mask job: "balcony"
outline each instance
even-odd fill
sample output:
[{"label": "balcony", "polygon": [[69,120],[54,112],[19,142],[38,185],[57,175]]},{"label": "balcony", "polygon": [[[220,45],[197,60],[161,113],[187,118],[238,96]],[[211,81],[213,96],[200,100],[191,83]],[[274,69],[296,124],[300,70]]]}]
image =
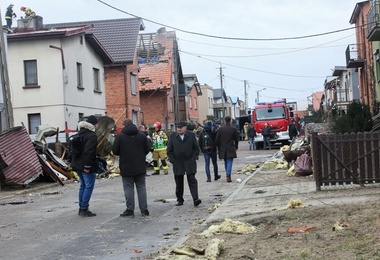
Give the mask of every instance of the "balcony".
[{"label": "balcony", "polygon": [[367,14],[368,31],[368,35],[367,37],[369,41],[380,41],[380,26],[379,22],[380,6],[380,1],[376,0],[372,2],[372,4],[368,13]]},{"label": "balcony", "polygon": [[355,44],[351,44],[347,46],[346,51],[346,67],[349,68],[356,68],[363,67],[364,65],[364,59],[362,59],[360,58],[360,54],[358,51],[357,45]]}]

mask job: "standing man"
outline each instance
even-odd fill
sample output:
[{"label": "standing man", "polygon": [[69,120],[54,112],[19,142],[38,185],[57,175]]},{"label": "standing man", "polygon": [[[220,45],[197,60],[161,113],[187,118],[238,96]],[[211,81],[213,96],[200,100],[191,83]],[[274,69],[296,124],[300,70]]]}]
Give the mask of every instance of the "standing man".
[{"label": "standing man", "polygon": [[198,183],[195,175],[197,171],[197,162],[199,154],[199,148],[196,137],[194,133],[187,130],[187,122],[176,122],[177,132],[171,134],[169,140],[167,148],[167,153],[170,161],[173,165],[173,169],[176,186],[176,194],[177,202],[176,206],[182,206],[184,202],[183,193],[184,195],[184,176],[186,173],[188,184],[193,201],[194,206],[197,206],[202,203],[198,196]]},{"label": "standing man", "polygon": [[213,165],[214,175],[214,179],[215,181],[221,178],[222,177],[218,174],[217,155],[217,149],[215,141],[216,139],[216,134],[217,128],[216,124],[210,121],[207,121],[204,125],[203,130],[199,135],[199,137],[198,142],[204,156],[205,162],[205,169],[207,177],[207,182],[211,182],[210,165],[210,158],[211,160]]},{"label": "standing man", "polygon": [[97,119],[93,114],[87,118],[87,121],[80,121],[78,125],[79,133],[82,139],[82,151],[77,156],[72,158],[71,165],[74,171],[78,173],[80,183],[79,194],[79,210],[78,215],[84,217],[92,217],[97,215],[89,210],[89,204],[92,193],[95,185],[97,165],[96,166],[97,144],[97,136],[95,132],[99,123]]},{"label": "standing man", "polygon": [[7,7],[6,11],[5,18],[7,25],[8,32],[12,32],[11,30],[12,24],[12,20],[14,16],[16,19],[17,15],[14,13],[13,9],[14,5],[12,4],[11,4]]},{"label": "standing man", "polygon": [[249,142],[249,150],[256,150],[255,142],[256,132],[252,124],[253,123],[249,124],[248,132]]},{"label": "standing man", "polygon": [[271,133],[271,129],[268,124],[269,123],[265,123],[264,128],[262,130],[263,140],[264,146],[264,150],[271,150],[271,145],[270,141]]},{"label": "standing man", "polygon": [[120,174],[122,177],[123,189],[126,202],[126,209],[120,216],[125,217],[129,216],[134,217],[135,202],[134,193],[134,186],[136,186],[139,206],[142,216],[149,216],[147,200],[146,183],[145,179],[146,173],[145,159],[150,149],[146,135],[138,130],[137,126],[133,124],[130,119],[126,119],[123,123],[124,127],[116,137],[112,150],[115,155],[120,155],[119,160]]},{"label": "standing man", "polygon": [[218,147],[219,153],[219,158],[224,160],[225,169],[226,173],[226,181],[231,183],[231,176],[233,161],[234,158],[237,158],[237,154],[239,138],[239,134],[237,129],[231,125],[231,116],[227,116],[225,119],[225,125],[220,127],[217,132],[216,139],[216,143]]},{"label": "standing man", "polygon": [[168,141],[168,138],[165,132],[161,130],[162,126],[160,122],[156,122],[154,125],[155,131],[152,135],[153,151],[153,159],[154,173],[151,175],[158,175],[160,174],[160,170],[159,159],[161,160],[161,164],[165,175],[169,174],[168,173],[169,168],[166,161],[167,157],[166,150],[166,145]]}]

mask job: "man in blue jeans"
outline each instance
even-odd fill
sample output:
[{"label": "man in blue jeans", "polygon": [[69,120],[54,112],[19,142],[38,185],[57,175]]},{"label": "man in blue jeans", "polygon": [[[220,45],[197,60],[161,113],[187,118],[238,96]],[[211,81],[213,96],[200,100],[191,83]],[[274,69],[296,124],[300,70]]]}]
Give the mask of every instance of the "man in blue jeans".
[{"label": "man in blue jeans", "polygon": [[97,136],[95,132],[97,127],[98,121],[95,116],[91,115],[86,121],[80,121],[78,125],[79,133],[82,139],[82,148],[80,152],[76,156],[72,158],[71,165],[74,171],[78,173],[80,183],[79,194],[79,208],[78,215],[84,217],[92,217],[97,215],[89,210],[89,204],[92,193],[94,188],[96,177],[96,171],[97,167],[96,162],[97,140]]},{"label": "man in blue jeans", "polygon": [[211,121],[207,121],[198,136],[199,137],[198,142],[199,146],[201,149],[204,156],[205,162],[205,169],[207,178],[207,182],[211,182],[210,163],[210,158],[211,160],[213,165],[214,175],[214,179],[215,181],[221,178],[222,177],[218,174],[217,155],[217,148],[215,143],[216,133],[217,128],[216,124]]},{"label": "man in blue jeans", "polygon": [[239,134],[237,129],[230,124],[232,120],[230,116],[225,117],[225,125],[219,128],[217,132],[216,139],[216,143],[218,147],[219,153],[219,158],[224,160],[226,175],[226,182],[232,182],[231,176],[233,161],[234,158],[237,158],[237,154],[239,138]]}]

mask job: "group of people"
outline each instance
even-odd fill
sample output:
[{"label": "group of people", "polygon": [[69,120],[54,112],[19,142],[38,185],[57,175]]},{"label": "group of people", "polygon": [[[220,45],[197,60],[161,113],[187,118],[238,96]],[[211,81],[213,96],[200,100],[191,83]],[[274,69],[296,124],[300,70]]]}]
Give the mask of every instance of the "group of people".
[{"label": "group of people", "polygon": [[[5,18],[7,25],[8,32],[9,31],[11,31],[12,24],[13,18],[16,18],[17,16],[15,12],[13,10],[14,4],[10,4],[6,9]],[[25,16],[26,19],[37,16],[36,15],[36,13],[29,8],[27,7],[22,6],[21,5],[20,10],[24,12]]]},{"label": "group of people", "polygon": [[[123,123],[123,129],[116,137],[112,149],[113,153],[119,157],[119,165],[126,205],[126,210],[119,215],[123,217],[134,216],[135,207],[134,188],[136,186],[139,208],[142,216],[149,216],[145,178],[147,173],[145,157],[152,148],[165,156],[165,160],[160,159],[165,173],[169,169],[166,163],[166,155],[173,168],[174,178],[176,186],[175,193],[177,202],[175,206],[182,206],[184,202],[184,177],[186,176],[194,207],[202,203],[198,193],[198,182],[195,176],[197,172],[197,162],[201,148],[206,162],[207,182],[211,181],[210,170],[210,158],[214,166],[214,181],[222,177],[218,174],[217,159],[217,151],[220,159],[223,159],[226,172],[226,181],[231,183],[231,176],[233,161],[237,156],[239,137],[237,129],[231,125],[231,117],[227,116],[224,125],[217,130],[215,123],[208,121],[199,133],[187,130],[187,122],[176,122],[176,131],[170,134],[169,138],[161,133],[161,124],[155,124],[155,132],[151,137],[146,133],[145,128],[139,128],[128,118]],[[89,210],[89,203],[94,188],[96,176],[96,160],[97,140],[96,131],[98,123],[97,118],[93,115],[88,117],[86,121],[82,121],[78,123],[79,133],[82,137],[83,150],[79,157],[72,159],[71,166],[78,174],[80,183],[79,192],[79,216],[88,217],[97,216]],[[203,145],[204,138],[209,138],[210,143],[208,148]],[[159,174],[158,162],[154,164],[155,172]],[[163,144],[155,146],[155,142],[163,142]],[[166,150],[161,148],[166,146]],[[154,159],[159,159],[160,155]]]}]

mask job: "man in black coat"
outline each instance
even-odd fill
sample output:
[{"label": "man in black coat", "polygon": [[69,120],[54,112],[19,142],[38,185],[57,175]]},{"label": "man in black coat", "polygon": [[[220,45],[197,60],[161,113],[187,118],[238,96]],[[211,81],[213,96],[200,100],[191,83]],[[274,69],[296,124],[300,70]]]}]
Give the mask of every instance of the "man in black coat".
[{"label": "man in black coat", "polygon": [[265,123],[264,128],[262,128],[262,134],[263,138],[264,150],[271,150],[271,145],[270,141],[271,135],[271,129],[268,123]]},{"label": "man in black coat", "polygon": [[120,176],[121,174],[126,204],[126,209],[120,216],[125,217],[130,216],[134,216],[135,203],[134,192],[134,186],[136,185],[139,206],[142,216],[149,216],[148,206],[147,201],[146,182],[145,178],[146,174],[146,170],[145,159],[150,150],[148,140],[146,135],[138,130],[137,126],[133,124],[130,119],[126,119],[123,123],[124,127],[121,131],[121,133],[116,136],[112,150],[115,155],[120,155],[119,160]]},{"label": "man in black coat", "polygon": [[237,154],[239,139],[239,134],[237,129],[231,125],[232,118],[228,115],[225,119],[225,125],[219,128],[217,132],[216,139],[216,143],[218,147],[219,154],[219,158],[224,160],[226,175],[226,182],[232,182],[231,176],[233,163],[233,158],[237,158]]},{"label": "man in black coat", "polygon": [[215,181],[221,178],[222,177],[218,174],[217,153],[217,149],[215,141],[216,137],[217,129],[217,127],[215,123],[211,121],[207,121],[204,125],[203,129],[198,136],[198,143],[204,156],[205,162],[205,169],[207,178],[207,182],[211,182],[210,163],[210,158],[211,160],[213,165],[214,175],[214,179]]},{"label": "man in black coat", "polygon": [[201,202],[198,196],[198,183],[195,175],[197,171],[197,162],[199,155],[199,148],[196,137],[194,133],[187,130],[187,122],[176,122],[177,132],[173,133],[170,135],[167,147],[167,153],[169,160],[173,165],[173,169],[176,186],[176,192],[177,202],[176,206],[182,206],[184,202],[183,196],[184,192],[184,175],[186,174],[189,187],[191,195],[193,199],[194,206],[198,206]]},{"label": "man in black coat", "polygon": [[81,137],[82,141],[82,150],[79,156],[72,158],[71,165],[72,169],[78,173],[80,183],[79,194],[79,210],[78,215],[85,217],[92,217],[97,215],[88,210],[89,206],[89,202],[95,185],[97,165],[96,166],[97,136],[95,132],[97,128],[98,121],[95,116],[92,115],[88,117],[87,121],[80,121],[78,125],[79,133]]}]

